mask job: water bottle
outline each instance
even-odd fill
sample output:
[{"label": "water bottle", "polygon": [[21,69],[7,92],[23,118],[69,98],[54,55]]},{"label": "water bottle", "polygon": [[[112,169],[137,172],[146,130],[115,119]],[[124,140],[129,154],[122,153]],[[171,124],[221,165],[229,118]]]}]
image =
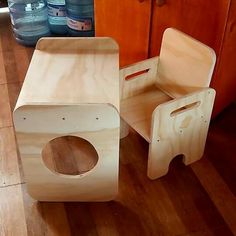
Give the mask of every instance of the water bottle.
[{"label": "water bottle", "polygon": [[44,36],[50,36],[50,30],[48,24],[46,3],[42,0],[8,0],[8,4],[10,12],[11,21],[15,37],[18,42],[22,44],[30,46],[35,45],[38,39]]},{"label": "water bottle", "polygon": [[49,26],[52,33],[62,35],[67,33],[66,13],[65,1],[66,0],[47,0],[48,6],[48,16]]},{"label": "water bottle", "polygon": [[82,36],[87,37],[94,36],[95,32],[94,31],[94,1],[92,0],[66,0],[67,19],[68,33],[72,36]]}]

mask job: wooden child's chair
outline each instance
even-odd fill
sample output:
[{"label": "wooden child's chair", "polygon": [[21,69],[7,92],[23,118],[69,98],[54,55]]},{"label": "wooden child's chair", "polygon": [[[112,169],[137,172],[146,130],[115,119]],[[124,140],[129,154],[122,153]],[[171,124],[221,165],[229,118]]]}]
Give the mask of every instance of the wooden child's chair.
[{"label": "wooden child's chair", "polygon": [[148,164],[147,173],[149,178],[154,179],[165,175],[168,171],[170,161],[176,156],[180,154],[184,154],[184,162],[186,166],[200,159],[203,154],[212,110],[215,96],[215,91],[209,87],[216,59],[214,51],[202,43],[175,29],[169,28],[164,33],[159,57],[151,58],[124,68],[120,70],[120,77],[121,115],[123,123],[121,131],[121,135],[125,136],[129,126],[139,133],[149,144]]},{"label": "wooden child's chair", "polygon": [[[28,191],[33,198],[42,201],[104,201],[113,199],[118,191],[119,140],[120,125],[119,108],[119,50],[117,45],[111,38],[44,38],[38,42],[20,94],[14,112],[14,122],[18,144]],[[43,158],[43,151],[49,142],[64,136],[70,136],[84,140],[96,150],[98,157],[96,165],[88,172],[72,176],[55,172],[49,169]],[[65,154],[65,159],[70,157]],[[88,145],[83,147],[85,150]]]}]

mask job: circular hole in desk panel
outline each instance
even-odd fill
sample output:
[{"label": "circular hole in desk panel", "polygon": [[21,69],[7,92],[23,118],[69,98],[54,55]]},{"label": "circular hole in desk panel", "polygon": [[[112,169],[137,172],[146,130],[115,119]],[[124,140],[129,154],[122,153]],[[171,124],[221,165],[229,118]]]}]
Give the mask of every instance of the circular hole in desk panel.
[{"label": "circular hole in desk panel", "polygon": [[85,173],[89,171],[94,168],[98,161],[98,155],[95,149],[92,144],[91,144],[86,140],[79,137],[73,136],[63,136],[54,139],[47,143],[42,152],[42,156],[44,163],[52,172],[61,174],[66,175],[80,175]]}]

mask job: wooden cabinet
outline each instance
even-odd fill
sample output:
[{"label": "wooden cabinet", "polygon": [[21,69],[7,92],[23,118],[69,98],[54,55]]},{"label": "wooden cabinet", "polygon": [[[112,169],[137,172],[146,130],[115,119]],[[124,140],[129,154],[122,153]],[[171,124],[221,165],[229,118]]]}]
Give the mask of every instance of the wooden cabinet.
[{"label": "wooden cabinet", "polygon": [[154,0],[152,8],[153,9],[151,29],[150,46],[150,56],[153,56],[159,54],[160,44],[161,38],[163,33],[166,28],[171,27],[177,28],[182,31],[190,35],[204,43],[210,46],[215,50],[218,55],[220,47],[222,41],[228,9],[228,1],[216,0],[212,1],[212,0],[166,0],[166,2],[163,6],[159,7]]},{"label": "wooden cabinet", "polygon": [[236,98],[236,68],[234,60],[236,53],[236,0],[163,0],[164,5],[160,6],[156,5],[156,0],[128,0],[124,1],[112,0],[95,0],[96,34],[99,36],[111,36],[116,39],[120,46],[121,67],[122,66],[159,54],[162,35],[165,29],[169,27],[174,27],[194,37],[214,49],[217,55],[217,62],[211,85],[217,92],[213,116],[217,115],[221,111]]},{"label": "wooden cabinet", "polygon": [[114,38],[118,42],[120,49],[120,66],[126,65],[148,58],[149,42],[150,27],[151,13],[151,0],[126,0],[122,1],[116,0],[95,0],[95,24],[96,36],[109,36]]}]

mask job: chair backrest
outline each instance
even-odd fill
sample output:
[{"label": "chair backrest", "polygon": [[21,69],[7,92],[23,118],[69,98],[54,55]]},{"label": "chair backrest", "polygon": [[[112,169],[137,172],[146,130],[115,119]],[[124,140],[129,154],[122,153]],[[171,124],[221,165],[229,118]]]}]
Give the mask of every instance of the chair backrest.
[{"label": "chair backrest", "polygon": [[179,97],[197,90],[204,87],[209,87],[216,59],[215,51],[202,43],[191,37],[173,28],[169,28],[164,32],[163,36],[160,54],[158,63],[157,76],[157,85],[160,89],[164,90],[167,94],[174,98]]}]

